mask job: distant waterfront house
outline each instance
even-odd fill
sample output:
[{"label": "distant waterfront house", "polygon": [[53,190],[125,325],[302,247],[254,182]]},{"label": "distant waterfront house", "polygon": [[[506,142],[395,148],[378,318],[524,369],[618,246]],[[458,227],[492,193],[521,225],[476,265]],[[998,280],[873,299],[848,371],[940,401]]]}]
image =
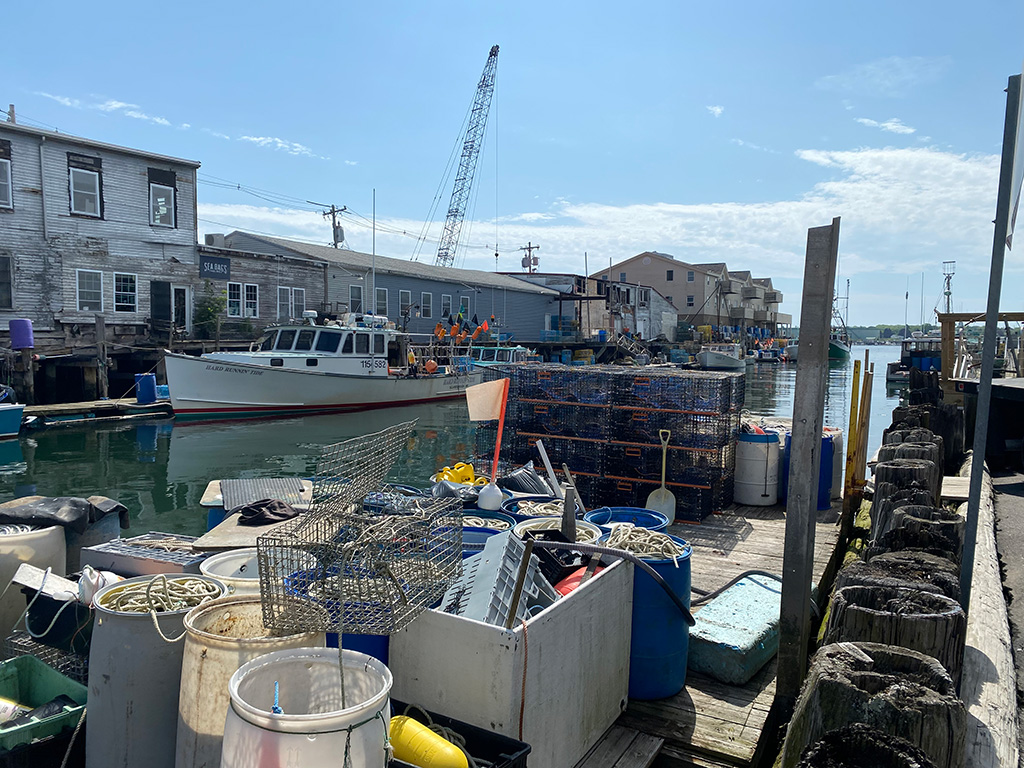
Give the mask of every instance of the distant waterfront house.
[{"label": "distant waterfront house", "polygon": [[432,333],[438,323],[448,316],[462,314],[469,321],[475,316],[481,324],[486,319],[491,331],[524,343],[540,341],[544,331],[558,311],[558,291],[532,284],[504,274],[475,270],[439,267],[433,265],[267,236],[260,236],[236,231],[224,236],[225,246],[234,250],[317,261],[327,264],[324,288],[314,301],[310,293],[305,298],[307,307],[332,316],[349,311],[365,312],[386,316],[411,333]]},{"label": "distant waterfront house", "polygon": [[[0,122],[0,337],[7,333],[8,320],[26,318],[33,322],[36,351],[51,358],[41,372],[49,390],[77,378],[79,387],[95,380],[95,361],[64,359],[52,364],[54,355],[94,354],[96,315],[104,318],[107,342],[129,345],[148,339],[154,312],[167,316],[184,329],[191,327],[194,284],[196,280],[196,173],[200,163],[7,122]],[[55,365],[63,367],[58,383]]]}]

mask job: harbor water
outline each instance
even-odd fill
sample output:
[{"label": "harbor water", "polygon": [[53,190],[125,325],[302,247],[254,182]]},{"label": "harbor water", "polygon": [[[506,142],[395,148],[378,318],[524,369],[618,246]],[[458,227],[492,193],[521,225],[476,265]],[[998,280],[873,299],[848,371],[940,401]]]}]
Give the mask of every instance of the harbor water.
[{"label": "harbor water", "polygon": [[[465,405],[456,402],[357,413],[281,419],[177,424],[173,421],[52,427],[0,442],[0,500],[35,494],[50,496],[110,496],[129,507],[132,528],[122,535],[142,534],[148,531],[200,535],[206,531],[206,514],[198,504],[209,481],[222,478],[313,477],[319,452],[326,445],[379,430],[408,419],[417,423],[389,479],[422,487],[437,469],[466,460],[474,451],[474,433]],[[796,364],[764,364],[748,369],[745,408],[754,416],[791,417],[796,380]],[[900,393],[885,386],[885,364],[898,358],[899,346],[854,347],[854,357],[862,359],[867,349],[875,368],[868,456],[878,447]],[[848,425],[854,362],[850,360],[830,363],[824,423],[845,429]]]}]

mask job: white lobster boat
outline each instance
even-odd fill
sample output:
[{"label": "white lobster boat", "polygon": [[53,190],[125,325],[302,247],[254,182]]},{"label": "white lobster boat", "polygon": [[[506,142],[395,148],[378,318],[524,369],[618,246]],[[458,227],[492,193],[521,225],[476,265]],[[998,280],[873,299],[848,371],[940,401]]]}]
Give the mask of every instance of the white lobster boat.
[{"label": "white lobster boat", "polygon": [[712,370],[745,370],[748,362],[743,355],[742,345],[735,343],[719,343],[704,345],[697,356],[698,365],[703,369]]},{"label": "white lobster boat", "polygon": [[470,359],[442,358],[440,348],[418,350],[410,342],[410,335],[397,331],[386,317],[348,314],[343,323],[315,324],[315,312],[308,312],[305,323],[293,323],[270,327],[248,352],[213,352],[197,357],[165,351],[165,365],[171,403],[176,416],[190,418],[256,417],[301,413],[361,410],[463,398],[466,387],[482,381],[482,371],[474,371]]}]

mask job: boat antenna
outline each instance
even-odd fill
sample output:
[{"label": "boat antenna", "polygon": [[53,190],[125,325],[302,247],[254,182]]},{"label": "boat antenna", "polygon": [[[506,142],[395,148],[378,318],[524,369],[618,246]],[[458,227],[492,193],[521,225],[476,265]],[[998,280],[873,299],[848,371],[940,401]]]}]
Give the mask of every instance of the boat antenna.
[{"label": "boat antenna", "polygon": [[372,314],[376,314],[377,305],[376,300],[375,267],[375,187],[372,190],[372,227],[371,250],[371,297],[373,310]]},{"label": "boat antenna", "polygon": [[951,282],[955,273],[956,261],[943,261],[944,288],[945,310],[946,315],[952,313],[952,299]]}]

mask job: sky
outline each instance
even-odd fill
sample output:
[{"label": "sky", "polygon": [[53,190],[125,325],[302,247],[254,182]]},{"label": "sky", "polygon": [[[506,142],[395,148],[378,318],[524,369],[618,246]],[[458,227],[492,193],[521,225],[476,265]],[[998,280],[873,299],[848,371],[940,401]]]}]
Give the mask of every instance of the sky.
[{"label": "sky", "polygon": [[[780,309],[798,317],[807,229],[841,218],[838,290],[848,295],[850,325],[928,321],[942,298],[942,262],[955,260],[953,310],[985,311],[1008,76],[1021,72],[1024,40],[1002,31],[1024,29],[1024,2],[887,2],[825,3],[558,2],[284,3],[182,0],[169,7],[111,1],[88,6],[56,0],[45,3],[14,3],[5,12],[5,40],[0,56],[0,105],[15,104],[18,122],[199,162],[199,234],[243,230],[327,244],[332,236],[323,206],[340,206],[347,245],[357,250],[433,263],[444,223],[466,120],[491,45],[500,45],[493,100],[457,258],[459,267],[519,272],[523,245],[539,244],[540,271],[585,273],[652,249],[691,263],[725,261],[730,268],[770,277],[786,298]],[[1006,262],[1002,309],[1020,309],[1023,254],[1009,251]]]}]

